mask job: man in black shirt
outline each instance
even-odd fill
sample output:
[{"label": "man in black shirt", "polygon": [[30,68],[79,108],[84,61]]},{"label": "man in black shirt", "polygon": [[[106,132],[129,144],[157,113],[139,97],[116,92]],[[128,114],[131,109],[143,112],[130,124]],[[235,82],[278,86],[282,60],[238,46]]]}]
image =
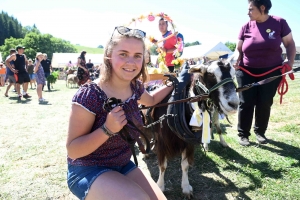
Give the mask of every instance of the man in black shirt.
[{"label": "man in black shirt", "polygon": [[[28,62],[25,54],[23,54],[24,52],[25,47],[24,47],[20,45],[16,47],[17,54],[13,54],[5,60],[6,64],[12,71],[16,76],[16,88],[18,95],[18,100],[21,100],[22,96],[21,92],[20,91],[20,85],[24,84],[23,85],[23,96],[24,98],[28,98],[32,97],[28,95],[27,91],[28,87],[28,83],[30,82],[30,78],[26,70],[26,68],[28,64]],[[14,61],[14,68],[12,67],[10,63],[12,61]]]},{"label": "man in black shirt", "polygon": [[86,63],[86,66],[89,72],[93,72],[92,71],[94,65],[95,64],[91,63],[91,59],[90,58],[88,63]]},{"label": "man in black shirt", "polygon": [[[44,56],[44,60],[41,61],[41,65],[42,65],[44,72],[46,80],[47,78],[50,74],[52,70],[52,68],[51,61],[47,58],[47,54],[44,53],[43,56]],[[51,82],[47,81],[47,85],[49,93],[51,91],[50,87],[50,83]]]}]

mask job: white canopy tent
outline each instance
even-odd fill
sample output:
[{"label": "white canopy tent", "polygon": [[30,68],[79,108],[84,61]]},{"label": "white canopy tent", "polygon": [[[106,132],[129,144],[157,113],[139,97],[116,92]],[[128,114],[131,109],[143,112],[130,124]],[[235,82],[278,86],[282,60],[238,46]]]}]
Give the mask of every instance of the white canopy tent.
[{"label": "white canopy tent", "polygon": [[[73,65],[75,65],[77,64],[77,60],[80,55],[80,53],[53,53],[52,59],[51,63],[53,68],[63,68],[71,61]],[[103,63],[103,54],[87,54],[86,57],[86,62],[88,62],[90,58],[91,60],[91,61],[94,65],[98,65],[101,63]]]},{"label": "white canopy tent", "polygon": [[0,51],[0,62],[2,62],[2,55]]},{"label": "white canopy tent", "polygon": [[216,44],[204,44],[186,47],[184,48],[183,53],[181,57],[185,59],[196,58],[197,58],[205,56],[213,60],[217,60],[220,56],[222,56],[226,54],[232,54],[233,52],[225,45],[221,42],[220,42]]}]

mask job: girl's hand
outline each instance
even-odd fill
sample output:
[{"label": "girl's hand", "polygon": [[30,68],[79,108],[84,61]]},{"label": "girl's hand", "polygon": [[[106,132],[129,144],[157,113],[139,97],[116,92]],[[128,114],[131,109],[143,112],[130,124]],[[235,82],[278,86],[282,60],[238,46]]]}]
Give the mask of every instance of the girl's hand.
[{"label": "girl's hand", "polygon": [[118,107],[113,108],[110,113],[108,113],[105,124],[108,129],[112,132],[115,133],[119,132],[127,123],[127,121],[124,110],[123,109],[121,106],[116,106]]}]

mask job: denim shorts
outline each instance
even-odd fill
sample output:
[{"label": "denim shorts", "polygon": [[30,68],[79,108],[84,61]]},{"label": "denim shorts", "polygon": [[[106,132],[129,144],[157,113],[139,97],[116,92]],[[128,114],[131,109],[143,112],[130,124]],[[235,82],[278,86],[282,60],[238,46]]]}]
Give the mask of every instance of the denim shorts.
[{"label": "denim shorts", "polygon": [[129,161],[129,163],[124,166],[118,167],[113,167],[91,166],[76,166],[68,164],[67,182],[70,190],[75,196],[82,200],[84,200],[88,193],[90,187],[96,178],[102,174],[109,171],[115,171],[125,175],[137,168],[135,164],[131,161]]},{"label": "denim shorts", "polygon": [[29,74],[30,80],[36,79],[35,76],[35,74]]}]

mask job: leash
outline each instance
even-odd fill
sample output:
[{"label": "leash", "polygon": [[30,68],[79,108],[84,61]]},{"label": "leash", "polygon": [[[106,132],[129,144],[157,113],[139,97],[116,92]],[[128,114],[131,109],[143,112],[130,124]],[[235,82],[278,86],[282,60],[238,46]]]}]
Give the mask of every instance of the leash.
[{"label": "leash", "polygon": [[240,69],[250,75],[254,77],[261,77],[271,73],[272,72],[276,70],[281,69],[281,75],[271,77],[255,83],[250,84],[237,88],[236,91],[239,92],[247,90],[255,86],[257,86],[265,84],[270,82],[280,77],[282,77],[282,79],[277,89],[277,91],[280,96],[280,104],[282,103],[283,95],[285,95],[288,91],[288,83],[286,79],[286,75],[289,75],[290,79],[292,80],[296,79],[295,78],[293,73],[300,71],[300,67],[294,68],[294,69],[289,66],[288,64],[284,64],[283,66],[279,66],[273,69],[261,74],[254,74],[250,72],[244,68],[240,66],[236,69]]},{"label": "leash", "polygon": [[[149,153],[150,149],[150,143],[148,139],[145,135],[131,120],[127,119],[127,124],[120,130],[118,134],[120,135],[123,140],[127,142],[130,146],[131,151],[133,155],[136,166],[138,166],[138,163],[135,151],[134,146],[137,141],[139,148],[139,150],[144,154]],[[122,101],[113,97],[106,99],[103,105],[103,109],[109,112],[115,107],[118,106],[126,106],[126,104],[122,103]],[[128,133],[133,129],[139,132],[139,134],[143,136],[145,138],[146,144],[146,149],[145,151],[144,146],[139,137],[134,134],[133,133],[131,138],[131,135]],[[130,125],[131,127],[127,126]]]},{"label": "leash", "polygon": [[[234,83],[233,79],[229,78],[226,78],[212,87],[211,89],[207,89],[203,84],[203,86],[205,89],[205,93],[200,95],[195,95],[197,96],[187,98],[174,101],[170,102],[157,104],[153,106],[149,106],[140,108],[140,110],[145,109],[156,107],[161,107],[166,106],[171,104],[175,104],[187,102],[191,103],[193,102],[197,102],[203,100],[205,100],[209,98],[209,94],[223,85],[229,82],[233,82]],[[171,83],[167,81],[166,82],[166,85],[170,87],[170,85],[167,85],[167,83]],[[173,85],[174,83],[171,82]],[[200,84],[199,87],[201,87]]]}]

